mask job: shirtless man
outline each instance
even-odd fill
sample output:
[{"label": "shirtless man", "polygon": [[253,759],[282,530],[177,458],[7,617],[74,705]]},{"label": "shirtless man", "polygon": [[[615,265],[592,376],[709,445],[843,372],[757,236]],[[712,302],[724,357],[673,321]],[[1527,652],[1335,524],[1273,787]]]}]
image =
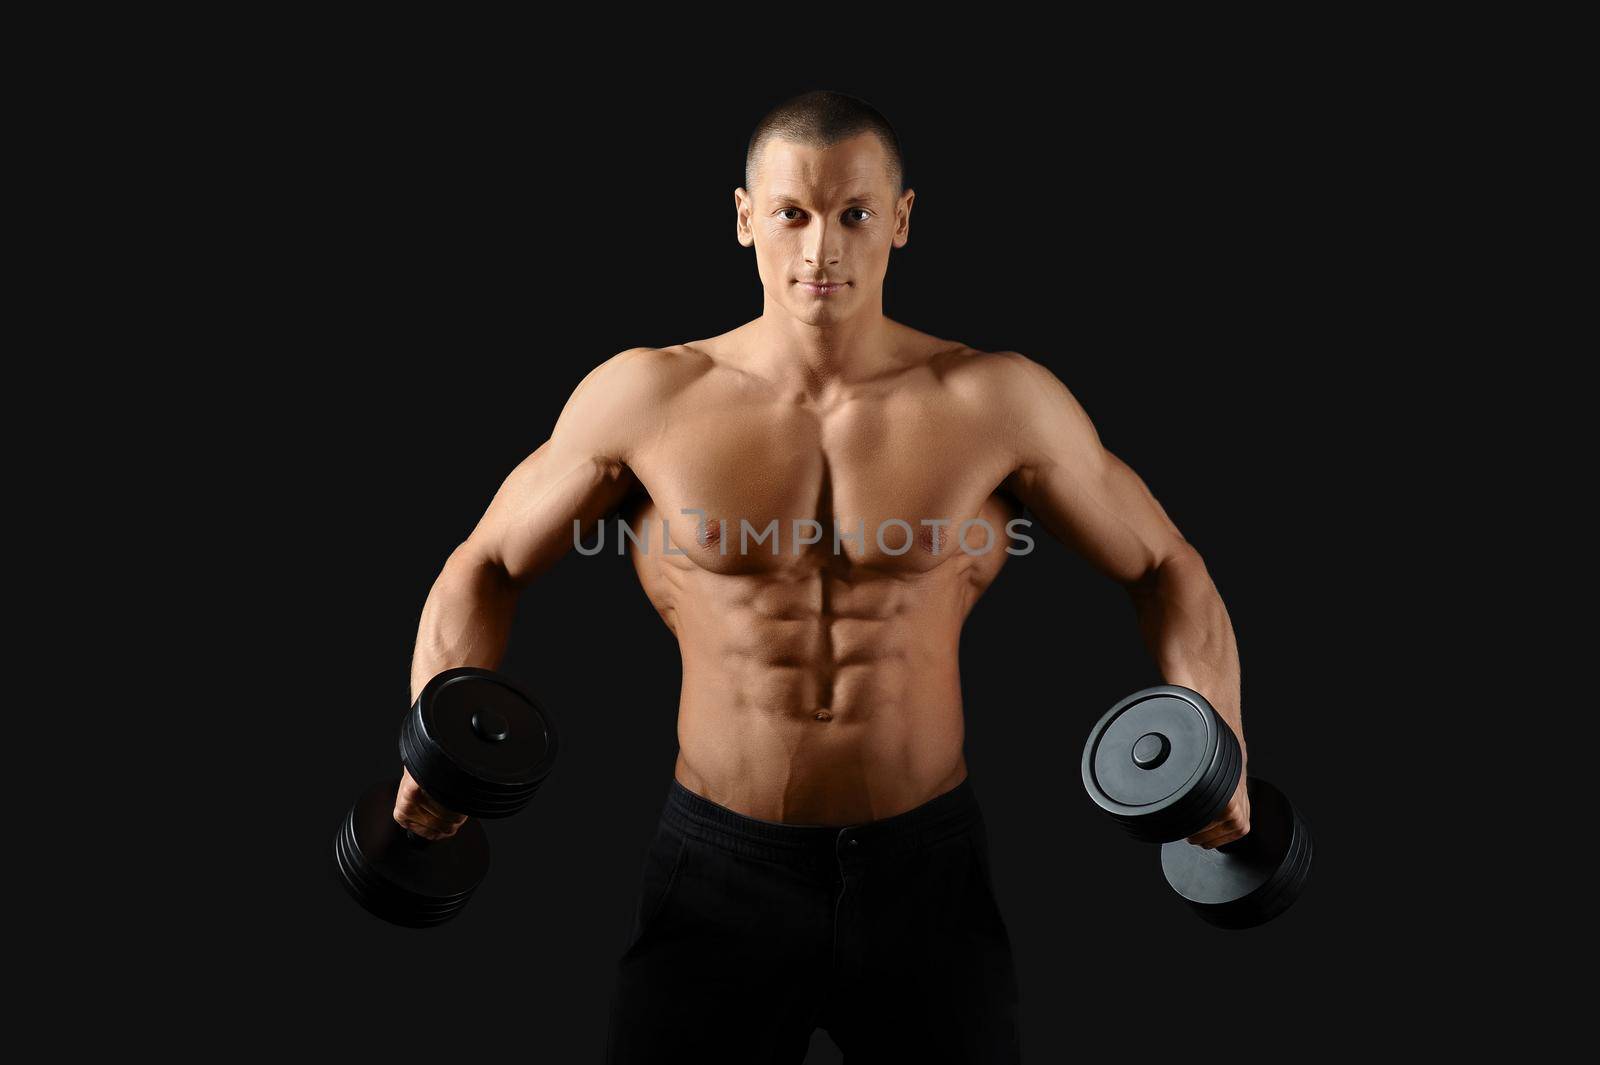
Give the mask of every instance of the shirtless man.
[{"label": "shirtless man", "polygon": [[[892,249],[906,245],[915,190],[905,187],[897,138],[879,113],[855,98],[821,91],[792,99],[765,118],[751,139],[744,186],[734,190],[738,242],[753,250],[765,294],[760,317],[718,336],[660,349],[629,348],[595,367],[574,390],[548,439],[509,475],[471,535],[451,554],[425,602],[411,673],[413,699],[432,676],[452,666],[498,666],[521,591],[609,515],[626,519],[637,576],[682,650],[678,757],[611,1006],[608,1061],[801,1062],[815,1026],[825,1027],[851,1061],[1019,1061],[1016,985],[1009,940],[992,893],[986,836],[965,766],[958,644],[965,617],[1022,541],[1007,528],[1026,504],[1047,529],[1128,590],[1164,681],[1201,691],[1240,736],[1239,669],[1231,622],[1204,565],[1136,474],[1103,447],[1087,415],[1054,374],[1016,351],[983,352],[885,318],[881,290]],[[464,820],[427,797],[404,775],[394,818],[423,836],[450,836]],[[1249,831],[1243,775],[1226,814],[1190,840],[1212,848]]]}]

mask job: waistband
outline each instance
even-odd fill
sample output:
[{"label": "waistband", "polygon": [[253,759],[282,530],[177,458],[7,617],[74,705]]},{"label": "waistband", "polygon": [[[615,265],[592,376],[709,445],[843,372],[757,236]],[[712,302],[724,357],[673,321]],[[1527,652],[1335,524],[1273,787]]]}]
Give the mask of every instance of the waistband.
[{"label": "waistband", "polygon": [[852,825],[803,825],[768,821],[743,815],[687,789],[673,777],[661,820],[680,832],[749,856],[798,865],[839,858],[866,859],[906,853],[969,831],[981,823],[982,817],[970,776],[953,788],[914,808],[890,817]]}]

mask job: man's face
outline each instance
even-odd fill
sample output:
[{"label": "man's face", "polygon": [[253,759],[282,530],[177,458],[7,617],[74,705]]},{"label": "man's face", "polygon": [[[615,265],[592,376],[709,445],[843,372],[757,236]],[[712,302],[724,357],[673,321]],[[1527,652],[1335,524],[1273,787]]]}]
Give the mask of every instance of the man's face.
[{"label": "man's face", "polygon": [[898,196],[887,168],[888,154],[875,134],[865,132],[824,149],[777,138],[768,139],[758,159],[754,190],[735,189],[738,240],[755,248],[759,274],[768,298],[804,322],[818,324],[839,321],[866,310],[881,314],[881,291],[891,248],[906,244],[914,190],[908,189]]}]

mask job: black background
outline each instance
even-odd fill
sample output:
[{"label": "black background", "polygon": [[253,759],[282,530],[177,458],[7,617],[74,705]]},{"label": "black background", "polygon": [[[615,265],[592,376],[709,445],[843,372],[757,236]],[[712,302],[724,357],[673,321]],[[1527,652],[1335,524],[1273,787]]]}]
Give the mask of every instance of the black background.
[{"label": "black background", "polygon": [[[277,705],[295,724],[261,789],[294,827],[258,880],[279,893],[246,931],[266,934],[236,970],[279,1033],[319,1019],[365,1056],[414,1061],[433,1051],[509,1054],[537,1061],[598,1061],[614,962],[623,945],[644,851],[672,775],[678,652],[622,557],[569,555],[525,595],[504,665],[554,710],[566,742],[561,764],[527,812],[493,826],[494,871],[466,912],[448,927],[416,933],[365,916],[337,887],[328,861],[336,822],[367,783],[397,771],[394,743],[420,607],[444,558],[471,528],[502,478],[546,437],[570,391],[592,366],[620,349],[714,336],[760,313],[754,255],[734,240],[732,201],[750,128],[778,100],[816,86],[857,93],[881,108],[900,132],[916,197],[908,246],[892,254],[884,300],[890,318],[981,348],[1019,350],[1053,369],[1204,557],[1237,629],[1251,766],[1290,794],[1316,831],[1318,865],[1306,897],[1277,923],[1245,933],[1222,933],[1195,920],[1164,886],[1155,850],[1125,840],[1083,795],[1077,761],[1088,727],[1117,698],[1158,678],[1123,593],[1039,529],[1035,552],[1012,560],[970,618],[961,647],[970,773],[990,826],[996,888],[1017,952],[1027,1060],[1060,1061],[1103,1039],[1144,1056],[1182,1053],[1209,1032],[1228,1031],[1234,1053],[1278,1057],[1285,1043],[1340,1030],[1344,1011],[1381,1004],[1341,975],[1365,965],[1380,889],[1373,820],[1351,804],[1351,715],[1373,698],[1369,666],[1390,494],[1383,423],[1405,353],[1383,324],[1397,265],[1375,242],[1380,217],[1397,211],[1399,131],[1350,86],[1286,76],[1272,85],[1224,72],[1113,72],[1087,92],[1043,76],[921,77],[610,74],[586,86],[430,76],[407,65],[370,62],[256,98],[246,119],[264,146],[251,163],[263,309],[246,348],[260,373],[292,396],[273,421],[252,524],[273,546],[249,595],[274,612],[269,634],[240,649],[241,665],[273,692],[305,688]],[[820,1031],[808,1062],[840,1060]]]}]

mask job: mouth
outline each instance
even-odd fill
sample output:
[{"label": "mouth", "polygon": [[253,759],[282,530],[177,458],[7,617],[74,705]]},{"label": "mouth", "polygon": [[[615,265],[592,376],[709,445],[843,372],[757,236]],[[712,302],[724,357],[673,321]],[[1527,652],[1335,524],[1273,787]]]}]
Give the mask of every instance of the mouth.
[{"label": "mouth", "polygon": [[804,291],[812,295],[825,296],[842,290],[851,283],[845,282],[825,282],[821,283],[804,281],[796,281],[797,285]]}]

